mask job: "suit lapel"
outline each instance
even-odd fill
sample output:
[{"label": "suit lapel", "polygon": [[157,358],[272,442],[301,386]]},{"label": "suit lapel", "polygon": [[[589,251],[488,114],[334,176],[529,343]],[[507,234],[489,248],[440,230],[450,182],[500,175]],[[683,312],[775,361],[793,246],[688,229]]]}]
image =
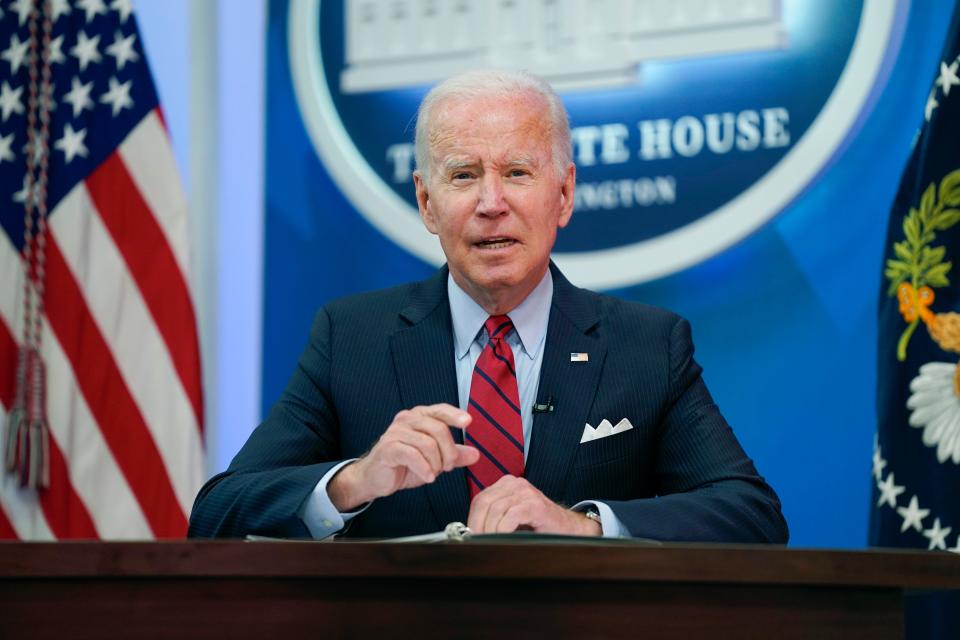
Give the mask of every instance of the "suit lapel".
[{"label": "suit lapel", "polygon": [[[599,301],[595,294],[576,288],[567,281],[555,266],[550,264],[555,285],[537,396],[538,402],[542,402],[549,396],[553,396],[553,412],[535,413],[525,473],[526,478],[552,500],[557,501],[561,499],[570,468],[595,396],[606,352],[606,343],[593,329],[599,321]],[[571,362],[571,353],[588,353],[588,362]]]},{"label": "suit lapel", "polygon": [[[401,328],[391,336],[390,343],[393,362],[403,406],[408,408],[445,402],[458,407],[459,400],[454,359],[453,335],[446,292],[447,270],[445,266],[432,278],[417,285],[400,314]],[[426,492],[435,516],[441,527],[452,521],[465,521],[468,511],[469,501],[465,473],[461,468],[440,474],[434,483],[426,486]],[[462,431],[452,428],[456,441],[462,443]]]}]

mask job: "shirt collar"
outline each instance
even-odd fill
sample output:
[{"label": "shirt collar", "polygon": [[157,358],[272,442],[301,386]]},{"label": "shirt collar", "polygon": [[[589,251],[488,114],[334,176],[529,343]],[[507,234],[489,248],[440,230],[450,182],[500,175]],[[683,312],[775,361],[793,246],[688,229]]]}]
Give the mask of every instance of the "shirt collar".
[{"label": "shirt collar", "polygon": [[[507,314],[513,323],[521,344],[522,351],[531,359],[535,358],[543,343],[547,328],[553,292],[553,282],[551,273],[548,268],[544,277],[529,295],[515,308]],[[453,328],[455,352],[458,360],[464,358],[490,315],[456,284],[452,275],[448,275],[447,287]]]}]

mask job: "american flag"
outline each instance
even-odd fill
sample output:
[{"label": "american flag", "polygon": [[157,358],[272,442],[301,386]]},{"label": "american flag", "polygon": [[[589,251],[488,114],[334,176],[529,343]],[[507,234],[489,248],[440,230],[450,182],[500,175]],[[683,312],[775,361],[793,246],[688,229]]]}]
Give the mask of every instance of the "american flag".
[{"label": "american flag", "polygon": [[[187,209],[160,107],[129,0],[0,0],[0,420],[6,439],[15,425],[8,419],[16,403],[18,357],[22,346],[37,346],[46,372],[45,407],[49,437],[45,460],[49,480],[46,487],[21,486],[28,475],[21,458],[0,479],[0,538],[39,539],[89,538],[136,539],[183,537],[192,501],[202,481],[202,397],[197,329],[190,286]],[[26,385],[27,405],[38,392]],[[25,271],[30,273],[30,287],[24,288]]]}]

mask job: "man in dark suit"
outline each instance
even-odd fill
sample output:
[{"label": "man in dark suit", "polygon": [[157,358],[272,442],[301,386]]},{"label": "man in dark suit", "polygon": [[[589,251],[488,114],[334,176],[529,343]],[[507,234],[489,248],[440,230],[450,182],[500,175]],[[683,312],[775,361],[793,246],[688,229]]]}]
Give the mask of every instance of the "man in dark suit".
[{"label": "man in dark suit", "polygon": [[689,324],[669,312],[577,289],[549,261],[556,234],[573,215],[575,175],[566,113],[557,95],[539,78],[514,72],[473,72],[451,78],[428,93],[417,117],[415,187],[422,220],[440,241],[449,264],[427,281],[331,302],[318,313],[309,341],[285,393],[225,471],[202,488],[191,515],[190,534],[196,536],[399,536],[437,531],[452,521],[464,521],[477,533],[523,530],[577,535],[636,536],[666,540],[786,543],[788,533],[776,495],[756,471],[710,397],[694,360]]}]

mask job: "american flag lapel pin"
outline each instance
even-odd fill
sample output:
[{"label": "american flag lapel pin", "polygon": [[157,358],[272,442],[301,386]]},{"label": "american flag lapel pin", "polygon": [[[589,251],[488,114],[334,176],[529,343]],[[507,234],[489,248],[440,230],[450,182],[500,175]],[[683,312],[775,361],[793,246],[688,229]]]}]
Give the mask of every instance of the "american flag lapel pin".
[{"label": "american flag lapel pin", "polygon": [[584,352],[571,352],[570,357],[570,362],[589,362],[589,354]]}]

